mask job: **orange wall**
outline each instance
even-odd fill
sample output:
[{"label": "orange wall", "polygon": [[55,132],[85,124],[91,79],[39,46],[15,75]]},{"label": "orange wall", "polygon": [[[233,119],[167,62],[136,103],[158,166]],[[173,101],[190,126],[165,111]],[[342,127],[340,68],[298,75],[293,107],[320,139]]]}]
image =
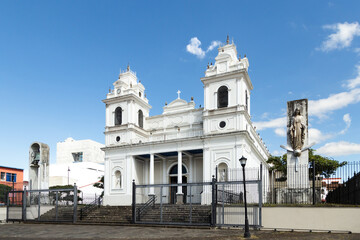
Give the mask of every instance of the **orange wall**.
[{"label": "orange wall", "polygon": [[[22,184],[23,180],[23,170],[21,169],[17,169],[4,167],[0,167],[0,172],[11,173],[15,173],[16,175],[17,173],[16,180],[17,183],[21,182]],[[1,181],[1,180],[0,178],[0,183],[2,184],[7,181]]]}]

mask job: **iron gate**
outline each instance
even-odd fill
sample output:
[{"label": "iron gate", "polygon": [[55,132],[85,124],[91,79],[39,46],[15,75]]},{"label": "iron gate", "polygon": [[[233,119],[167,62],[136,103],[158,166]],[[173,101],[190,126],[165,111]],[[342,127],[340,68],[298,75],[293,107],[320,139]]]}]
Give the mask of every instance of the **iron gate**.
[{"label": "iron gate", "polygon": [[32,221],[55,222],[76,222],[77,216],[77,188],[75,184],[74,189],[56,189],[34,190],[14,191],[7,192],[7,221]]},{"label": "iron gate", "polygon": [[[244,181],[231,181],[229,182],[216,182],[216,193],[216,217],[215,226],[245,226],[245,215],[244,192]],[[253,227],[261,227],[262,202],[261,185],[261,180],[246,180],[247,202],[247,210],[249,225]]]},{"label": "iron gate", "polygon": [[[166,184],[142,185],[137,185],[133,182],[133,209],[132,211],[134,223],[152,224],[187,225],[211,225],[211,219],[212,210],[211,206],[212,200],[211,190],[212,186],[212,182],[207,182],[203,183]],[[183,194],[179,196],[174,196],[173,191],[174,187],[176,189],[181,189]],[[175,197],[182,202],[182,204],[176,204],[176,200]]]},{"label": "iron gate", "polygon": [[[218,181],[213,177],[212,182],[173,184],[137,185],[133,181],[132,217],[134,223],[153,224],[201,225],[222,226],[232,226],[239,227],[245,225],[244,183],[242,179],[239,181]],[[251,177],[246,182],[246,189],[249,225],[253,227],[260,227],[262,215],[262,199],[263,195],[262,188],[261,165],[257,170],[256,177]],[[183,193],[180,197],[180,203],[174,203],[172,193],[174,188]]]}]

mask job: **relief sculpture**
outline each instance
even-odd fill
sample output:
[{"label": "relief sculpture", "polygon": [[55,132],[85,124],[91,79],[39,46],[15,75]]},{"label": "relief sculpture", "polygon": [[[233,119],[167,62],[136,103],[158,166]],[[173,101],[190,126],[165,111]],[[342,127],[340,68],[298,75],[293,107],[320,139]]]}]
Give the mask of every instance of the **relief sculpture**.
[{"label": "relief sculpture", "polygon": [[290,127],[289,131],[291,144],[293,150],[301,150],[304,144],[305,137],[306,125],[304,117],[301,114],[299,108],[296,108],[294,112],[293,116],[291,119]]}]

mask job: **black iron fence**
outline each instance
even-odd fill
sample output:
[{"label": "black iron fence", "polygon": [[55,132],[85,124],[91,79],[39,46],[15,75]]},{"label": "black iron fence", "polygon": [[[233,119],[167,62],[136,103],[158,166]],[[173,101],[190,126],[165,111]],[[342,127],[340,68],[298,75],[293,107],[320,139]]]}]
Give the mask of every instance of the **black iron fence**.
[{"label": "black iron fence", "polygon": [[88,204],[92,205],[95,202],[99,202],[99,197],[101,201],[102,199],[101,194],[93,193],[85,193],[81,192],[79,195],[80,199],[79,200],[79,204],[88,205]]},{"label": "black iron fence", "polygon": [[203,183],[166,184],[140,185],[133,184],[133,219],[134,223],[169,224],[210,225],[211,221],[212,185],[211,181]]},{"label": "black iron fence", "polygon": [[[244,226],[245,222],[245,207],[244,203],[245,199],[244,184],[243,178],[238,177],[236,180],[235,174],[232,181],[217,181],[215,177],[209,182],[196,183],[168,184],[139,185],[133,184],[133,190],[132,211],[134,223],[155,224],[201,225],[224,226]],[[262,188],[261,172],[261,167],[253,170],[257,172],[252,176],[249,172],[249,180],[246,175],[246,192],[247,196],[249,224],[254,227],[261,226]],[[241,174],[236,176],[243,176]]]},{"label": "black iron fence", "polygon": [[77,205],[78,199],[76,186],[72,189],[57,189],[35,190],[11,191],[7,193],[7,221],[35,221],[58,222],[66,221],[67,222],[75,222],[77,217]]},{"label": "black iron fence", "polygon": [[[0,182],[0,206],[4,206],[6,205],[7,197],[8,192],[13,191],[22,191],[24,187],[24,183],[22,182]],[[18,199],[14,197],[12,199],[14,205],[16,201],[21,201],[21,199],[19,197]]]},{"label": "black iron fence", "polygon": [[343,204],[360,204],[360,162],[350,162],[345,165],[338,168],[332,171],[330,166],[321,165],[313,167],[312,162],[307,165],[288,166],[285,171],[270,171],[263,190],[265,194],[264,202],[275,204],[318,204],[322,203]]}]

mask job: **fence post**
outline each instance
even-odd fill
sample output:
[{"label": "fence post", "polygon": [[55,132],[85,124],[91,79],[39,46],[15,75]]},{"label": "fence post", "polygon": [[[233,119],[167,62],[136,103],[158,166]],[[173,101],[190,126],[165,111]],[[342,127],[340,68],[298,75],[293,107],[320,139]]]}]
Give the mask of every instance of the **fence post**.
[{"label": "fence post", "polygon": [[212,177],[212,208],[211,221],[211,225],[214,226],[216,225],[216,198],[215,200],[216,194],[216,179],[214,175]]},{"label": "fence post", "polygon": [[[12,198],[12,203],[14,206],[15,193],[13,193]],[[15,191],[14,184],[14,180],[12,183],[12,191]]]},{"label": "fence post", "polygon": [[135,181],[133,178],[132,187],[132,219],[134,225],[136,222],[136,186]]},{"label": "fence post", "polygon": [[312,183],[313,187],[313,205],[317,204],[316,203],[315,187],[315,179],[316,181],[315,172],[315,162],[313,159],[312,163],[313,167],[313,185]]},{"label": "fence post", "polygon": [[7,210],[6,215],[6,222],[8,222],[9,216],[9,206],[10,208],[9,194],[11,192],[7,192],[6,195]]},{"label": "fence post", "polygon": [[78,198],[77,194],[78,194],[77,190],[77,186],[75,182],[74,185],[74,197],[73,201],[74,201],[73,218],[73,223],[76,223],[77,217],[77,204]]},{"label": "fence post", "polygon": [[26,219],[26,206],[27,202],[25,201],[27,200],[26,197],[27,194],[26,187],[24,187],[23,196],[22,211],[22,220],[25,221]]},{"label": "fence post", "polygon": [[58,193],[60,192],[56,191],[55,193],[56,193],[55,205],[56,204],[55,206],[56,210],[56,222],[58,219]]},{"label": "fence post", "polygon": [[39,190],[38,201],[38,221],[40,221],[41,213],[41,193]]}]

